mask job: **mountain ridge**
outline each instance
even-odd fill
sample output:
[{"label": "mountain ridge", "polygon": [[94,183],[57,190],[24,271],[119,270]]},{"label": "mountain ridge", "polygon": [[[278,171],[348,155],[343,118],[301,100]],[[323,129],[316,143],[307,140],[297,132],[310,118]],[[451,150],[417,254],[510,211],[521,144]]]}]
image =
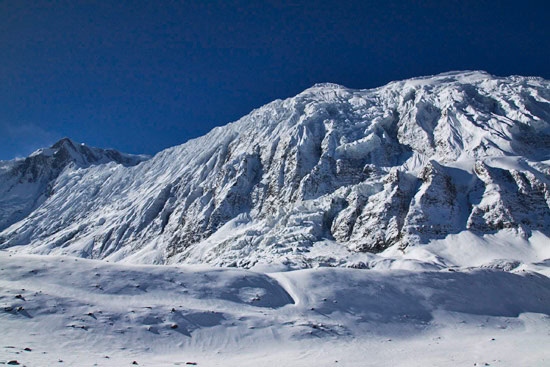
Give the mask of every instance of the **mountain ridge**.
[{"label": "mountain ridge", "polygon": [[[550,235],[549,159],[550,155],[550,83],[542,78],[492,76],[485,72],[465,71],[398,81],[373,89],[351,89],[331,83],[317,84],[292,98],[273,101],[238,120],[184,144],[164,150],[137,167],[119,166],[105,170],[102,165],[80,168],[78,177],[63,174],[56,182],[58,195],[43,203],[43,208],[0,232],[0,247],[40,253],[69,254],[86,257],[153,263],[195,262],[248,267],[262,263],[281,263],[303,268],[317,264],[354,265],[357,253],[385,251],[395,245],[402,250],[467,231],[485,235],[507,229],[527,240],[535,230]],[[314,248],[327,245],[337,254],[316,256]],[[47,213],[56,213],[56,223]]]}]

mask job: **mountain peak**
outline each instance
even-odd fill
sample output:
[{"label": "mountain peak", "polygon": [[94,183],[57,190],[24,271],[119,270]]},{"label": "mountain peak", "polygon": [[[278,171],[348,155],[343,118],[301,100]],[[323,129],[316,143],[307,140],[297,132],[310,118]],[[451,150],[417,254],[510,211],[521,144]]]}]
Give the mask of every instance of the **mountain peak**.
[{"label": "mountain peak", "polygon": [[56,165],[73,163],[81,167],[87,167],[91,165],[102,164],[107,163],[112,161],[125,166],[133,166],[151,157],[144,155],[137,155],[121,153],[113,149],[107,149],[90,147],[83,143],[78,143],[68,137],[64,137],[48,148],[43,148],[39,149],[30,155],[29,158],[35,157],[39,156],[45,158],[51,157],[56,160]]},{"label": "mountain peak", "polygon": [[53,187],[60,176],[68,167],[85,168],[113,162],[125,166],[134,166],[143,161],[149,159],[149,156],[124,154],[114,150],[89,147],[84,144],[79,144],[70,139],[65,137],[48,148],[38,149],[26,158],[5,162],[0,174],[0,229],[3,229],[26,216],[53,194]]},{"label": "mountain peak", "polygon": [[73,147],[71,148],[75,149],[76,144],[74,141],[67,137],[64,137],[51,146],[52,149],[58,149],[64,146]]}]

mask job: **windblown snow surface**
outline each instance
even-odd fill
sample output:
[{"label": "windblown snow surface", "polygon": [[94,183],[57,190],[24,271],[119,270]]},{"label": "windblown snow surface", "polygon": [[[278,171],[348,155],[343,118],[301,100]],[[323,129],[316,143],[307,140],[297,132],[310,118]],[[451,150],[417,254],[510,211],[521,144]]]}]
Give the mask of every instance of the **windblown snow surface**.
[{"label": "windblown snow surface", "polygon": [[319,84],[290,99],[274,101],[233,123],[149,158],[87,147],[65,139],[22,160],[0,162],[0,362],[27,365],[122,366],[134,363],[146,366],[200,365],[207,366],[453,366],[462,365],[521,366],[550,366],[550,178],[550,82],[540,78],[514,76],[503,78],[477,72],[454,72],[396,82],[371,90],[354,90],[332,84]]},{"label": "windblown snow surface", "polygon": [[25,366],[130,366],[134,361],[142,366],[172,366],[196,363],[200,366],[504,366],[545,366],[550,364],[550,278],[550,261],[518,265],[502,262],[474,268],[464,267],[436,270],[368,270],[325,267],[273,273],[195,265],[175,266],[129,265],[77,258],[34,255],[11,255],[0,251],[0,362],[16,361]]}]

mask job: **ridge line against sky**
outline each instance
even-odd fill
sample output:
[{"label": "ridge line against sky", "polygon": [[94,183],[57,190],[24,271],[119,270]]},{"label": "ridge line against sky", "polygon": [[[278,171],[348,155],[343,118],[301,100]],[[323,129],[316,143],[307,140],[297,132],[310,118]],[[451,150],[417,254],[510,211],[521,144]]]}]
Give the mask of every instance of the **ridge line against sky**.
[{"label": "ridge line against sky", "polygon": [[89,1],[55,2],[22,0],[0,3],[0,160],[24,156],[65,136],[88,145],[116,149],[123,152],[151,154],[202,135],[216,126],[224,125],[275,99],[291,97],[318,82],[332,82],[352,88],[374,88],[392,81],[456,70],[484,70],[497,76],[520,75],[550,78],[550,25],[548,21],[550,3],[541,1],[516,2],[464,1],[351,1],[281,2],[215,1],[195,2]]}]

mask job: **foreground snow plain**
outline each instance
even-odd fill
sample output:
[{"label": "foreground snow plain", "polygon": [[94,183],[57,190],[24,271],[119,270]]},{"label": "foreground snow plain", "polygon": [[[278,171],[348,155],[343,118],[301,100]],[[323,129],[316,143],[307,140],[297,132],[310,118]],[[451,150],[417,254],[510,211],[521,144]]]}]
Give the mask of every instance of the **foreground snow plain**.
[{"label": "foreground snow plain", "polygon": [[[533,242],[506,244],[506,231],[494,236],[451,238],[400,254],[389,251],[378,256],[372,269],[354,269],[323,267],[282,272],[258,268],[252,270],[192,265],[169,266],[135,265],[77,258],[19,254],[0,250],[0,364],[15,360],[25,366],[130,366],[134,361],[141,366],[171,366],[196,364],[202,366],[438,366],[477,365],[504,366],[542,366],[550,364],[550,260],[543,244],[549,239],[537,233]],[[468,258],[468,245],[483,249],[485,255]],[[508,254],[519,260],[496,259],[497,254]],[[436,264],[441,255],[446,255],[446,266]]]}]

